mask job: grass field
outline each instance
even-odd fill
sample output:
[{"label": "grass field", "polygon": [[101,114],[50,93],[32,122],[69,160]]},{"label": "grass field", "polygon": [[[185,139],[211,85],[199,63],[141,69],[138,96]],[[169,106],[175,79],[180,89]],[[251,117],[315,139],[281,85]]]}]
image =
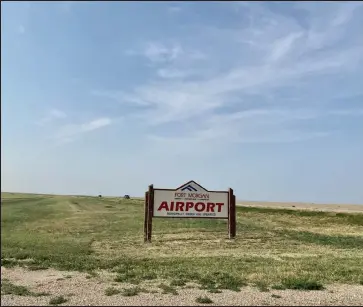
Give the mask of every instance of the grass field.
[{"label": "grass field", "polygon": [[200,287],[214,291],[221,289],[237,290],[246,285],[253,285],[263,290],[268,287],[296,289],[319,288],[331,283],[363,284],[363,214],[355,214],[244,207],[237,208],[237,237],[234,241],[227,238],[227,225],[225,220],[169,219],[153,219],[153,243],[143,244],[143,200],[78,196],[60,196],[2,193],[1,218],[1,265],[8,267],[19,265],[35,270],[51,267],[62,270],[88,271],[107,270],[117,273],[116,281],[137,284],[146,280],[163,281],[165,287],[182,286],[189,282],[197,283]]}]

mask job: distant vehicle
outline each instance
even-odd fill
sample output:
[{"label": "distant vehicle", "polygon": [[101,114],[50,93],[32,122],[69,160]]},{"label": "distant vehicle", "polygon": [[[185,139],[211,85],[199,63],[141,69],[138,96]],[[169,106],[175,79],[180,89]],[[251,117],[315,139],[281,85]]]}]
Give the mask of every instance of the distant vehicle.
[{"label": "distant vehicle", "polygon": [[122,198],[126,199],[130,199],[130,196],[128,195],[124,195],[124,197]]},{"label": "distant vehicle", "polygon": [[102,195],[98,195],[99,198],[102,198]]}]

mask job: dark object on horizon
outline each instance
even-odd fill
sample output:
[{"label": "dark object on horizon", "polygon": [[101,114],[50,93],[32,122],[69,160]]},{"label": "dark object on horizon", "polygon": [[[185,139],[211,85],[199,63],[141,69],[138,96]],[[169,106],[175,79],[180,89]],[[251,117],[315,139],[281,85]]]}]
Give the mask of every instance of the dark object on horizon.
[{"label": "dark object on horizon", "polygon": [[128,195],[124,195],[124,199],[130,199],[130,196]]},{"label": "dark object on horizon", "polygon": [[98,195],[99,198],[102,198],[102,195]]}]

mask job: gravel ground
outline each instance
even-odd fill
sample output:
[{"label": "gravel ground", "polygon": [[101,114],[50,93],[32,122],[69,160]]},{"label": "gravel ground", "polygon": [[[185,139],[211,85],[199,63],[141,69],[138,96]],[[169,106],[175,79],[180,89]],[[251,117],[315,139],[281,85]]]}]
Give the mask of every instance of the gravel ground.
[{"label": "gravel ground", "polygon": [[[1,267],[1,280],[7,279],[14,284],[25,286],[34,292],[50,292],[50,296],[35,297],[29,296],[1,295],[1,306],[23,306],[48,305],[51,298],[57,296],[63,296],[69,300],[61,305],[76,306],[90,306],[94,305],[103,306],[192,306],[204,305],[195,302],[197,297],[206,295],[213,301],[212,306],[262,306],[271,305],[279,306],[283,305],[292,306],[315,306],[319,305],[324,306],[363,306],[363,286],[357,285],[330,285],[323,291],[272,290],[268,292],[261,292],[255,288],[248,287],[242,288],[241,292],[224,291],[218,294],[209,293],[205,290],[191,289],[182,289],[178,290],[179,295],[167,294],[161,294],[159,289],[150,283],[141,286],[149,290],[158,289],[159,293],[142,293],[136,296],[125,297],[120,294],[109,296],[105,296],[105,289],[111,286],[120,289],[131,286],[111,281],[114,276],[109,273],[101,273],[96,277],[88,278],[86,273],[57,271],[52,269],[37,271],[28,271],[18,267],[9,269]],[[152,282],[158,286],[160,282]],[[277,295],[281,297],[272,297]]]}]

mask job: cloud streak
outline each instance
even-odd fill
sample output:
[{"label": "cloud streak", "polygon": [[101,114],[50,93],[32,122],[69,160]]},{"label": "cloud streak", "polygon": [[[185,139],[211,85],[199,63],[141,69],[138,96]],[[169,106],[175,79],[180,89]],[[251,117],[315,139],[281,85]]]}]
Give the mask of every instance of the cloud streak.
[{"label": "cloud streak", "polygon": [[286,36],[279,39],[275,41],[272,47],[271,57],[270,55],[269,61],[273,62],[278,60],[284,57],[290,52],[294,45],[295,41],[301,37],[303,33],[299,32],[297,33],[291,33]]},{"label": "cloud streak", "polygon": [[178,6],[171,6],[168,8],[168,12],[173,13],[178,13],[182,11],[182,8]]},{"label": "cloud streak", "polygon": [[[336,82],[343,76],[347,78],[361,69],[363,57],[363,43],[359,31],[349,33],[350,41],[345,40],[349,26],[359,15],[355,13],[362,6],[350,3],[338,5],[326,4],[314,10],[302,3],[291,9],[292,15],[269,9],[268,5],[258,3],[247,3],[242,10],[237,10],[243,19],[249,20],[248,25],[217,29],[209,26],[195,25],[192,31],[195,39],[175,38],[173,44],[158,42],[149,43],[141,54],[148,61],[154,64],[155,78],[137,86],[133,90],[120,92],[104,91],[103,94],[113,98],[121,103],[130,103],[146,107],[142,113],[128,115],[142,120],[143,124],[149,127],[149,137],[155,140],[164,141],[174,139],[206,141],[226,140],[242,142],[291,142],[328,136],[335,131],[323,126],[315,129],[306,129],[305,121],[310,121],[315,124],[326,116],[347,115],[358,115],[352,111],[333,111],[324,112],[319,109],[328,108],[332,96],[331,89],[337,86]],[[161,126],[166,128],[171,136],[161,135]],[[182,123],[189,129],[172,129]],[[355,94],[363,93],[362,88],[356,87]],[[326,88],[320,89],[318,84],[325,84]],[[225,55],[229,52],[234,55],[230,58]],[[189,65],[180,65],[186,61]]]},{"label": "cloud streak", "polygon": [[38,125],[43,126],[44,126],[53,122],[57,120],[65,119],[67,117],[66,113],[58,109],[51,109],[46,116],[41,119],[37,122]]},{"label": "cloud streak", "polygon": [[112,121],[110,118],[106,117],[102,117],[91,121],[89,122],[78,124],[68,124],[64,126],[61,127],[57,133],[56,132],[55,138],[58,143],[66,143],[71,142],[75,140],[83,135],[107,126],[111,125]]},{"label": "cloud streak", "polygon": [[193,61],[198,61],[206,59],[206,55],[199,50],[195,50],[191,48],[186,48],[182,47],[180,43],[177,43],[173,41],[162,42],[154,41],[149,41],[151,42],[143,43],[143,48],[135,49],[130,49],[125,52],[126,55],[131,56],[140,56],[145,58],[151,63],[155,65],[175,65],[181,62],[185,62],[189,63]]},{"label": "cloud streak", "polygon": [[165,62],[172,61],[176,59],[184,53],[183,49],[178,45],[174,45],[170,47],[166,47],[165,45],[158,43],[151,42],[153,43],[148,43],[144,51],[144,55],[152,62]]}]

